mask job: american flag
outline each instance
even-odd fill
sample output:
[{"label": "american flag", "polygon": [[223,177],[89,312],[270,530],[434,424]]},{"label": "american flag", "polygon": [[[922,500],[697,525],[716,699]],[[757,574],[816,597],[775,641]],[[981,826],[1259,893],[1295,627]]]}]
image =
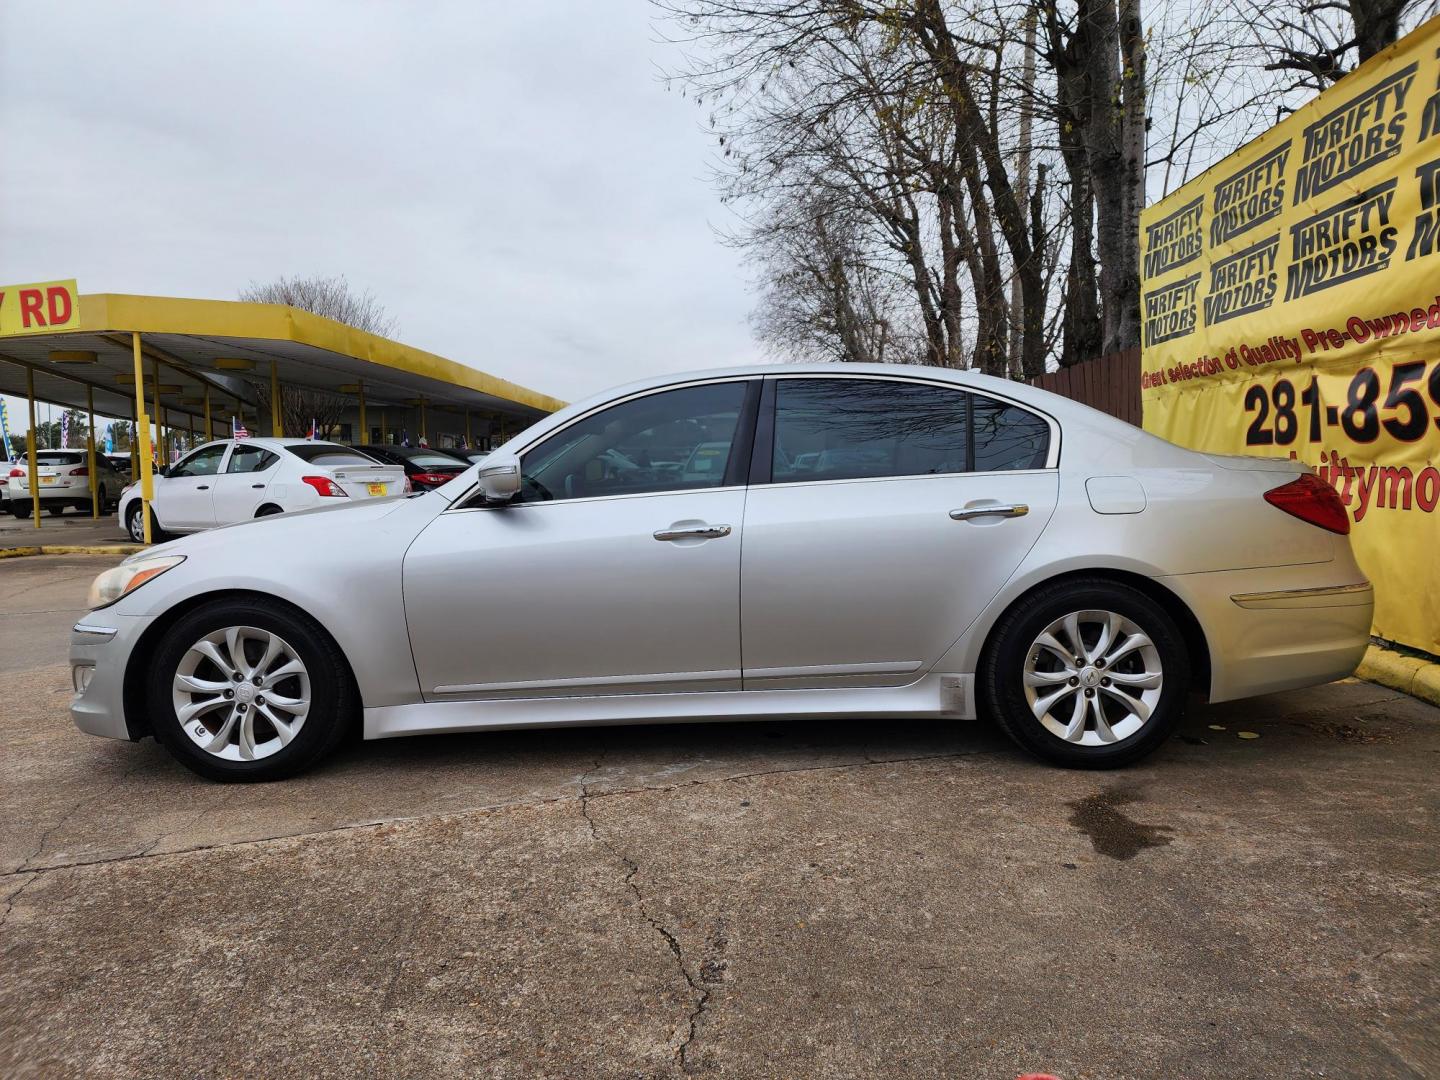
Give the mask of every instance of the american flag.
[{"label": "american flag", "polygon": [[233,423],[233,435],[236,440],[249,439],[249,433],[247,429],[240,420],[236,419]]}]

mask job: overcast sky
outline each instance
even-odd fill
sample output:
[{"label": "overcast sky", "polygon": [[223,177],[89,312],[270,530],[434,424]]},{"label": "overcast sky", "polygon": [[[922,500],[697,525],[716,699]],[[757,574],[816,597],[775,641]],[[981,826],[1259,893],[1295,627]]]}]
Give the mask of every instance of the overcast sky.
[{"label": "overcast sky", "polygon": [[307,2],[301,3],[27,3],[0,4],[0,283],[77,278],[82,293],[120,292],[230,299],[248,282],[288,274],[346,274],[354,287],[372,289],[398,320],[401,340],[568,400],[635,377],[760,359],[745,321],[751,302],[737,255],[714,236],[729,220],[705,178],[711,147],[695,105],[659,84],[658,70],[679,60],[673,47],[661,43],[644,0],[413,3]]}]

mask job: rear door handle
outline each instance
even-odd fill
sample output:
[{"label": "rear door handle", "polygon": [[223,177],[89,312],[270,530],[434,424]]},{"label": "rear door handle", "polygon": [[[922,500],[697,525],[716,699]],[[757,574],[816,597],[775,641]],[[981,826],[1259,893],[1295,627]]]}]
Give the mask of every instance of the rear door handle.
[{"label": "rear door handle", "polygon": [[662,529],[653,533],[654,539],[661,541],[678,541],[682,540],[719,538],[727,536],[733,531],[729,525],[695,526],[694,527]]},{"label": "rear door handle", "polygon": [[196,490],[209,490],[210,485],[197,485]]},{"label": "rear door handle", "polygon": [[948,513],[951,519],[961,521],[990,516],[996,516],[1010,518],[1023,517],[1029,513],[1029,505],[1016,503],[1010,504],[988,503],[952,510]]}]

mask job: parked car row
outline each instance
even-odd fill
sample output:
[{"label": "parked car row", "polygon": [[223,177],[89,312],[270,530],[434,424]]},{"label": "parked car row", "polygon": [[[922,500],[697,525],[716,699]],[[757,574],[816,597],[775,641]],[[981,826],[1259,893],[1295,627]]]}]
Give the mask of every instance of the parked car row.
[{"label": "parked car row", "polygon": [[[337,499],[362,500],[394,496],[439,486],[468,469],[468,462],[444,451],[390,446],[356,447],[291,438],[224,439],[204,444],[155,476],[151,507],[151,538],[155,541],[257,518],[328,505]],[[138,543],[145,539],[139,483],[126,487],[119,497],[118,516],[128,535]]]},{"label": "parked car row", "polygon": [[[92,507],[89,455],[85,449],[37,450],[35,454],[39,497],[42,507],[52,515],[62,514],[67,506],[88,512]],[[28,461],[23,457],[8,464],[4,487],[9,510],[17,518],[30,518],[34,505],[30,484]],[[102,511],[109,511],[129,481],[128,473],[122,472],[111,459],[101,454],[95,454],[96,489]]]}]

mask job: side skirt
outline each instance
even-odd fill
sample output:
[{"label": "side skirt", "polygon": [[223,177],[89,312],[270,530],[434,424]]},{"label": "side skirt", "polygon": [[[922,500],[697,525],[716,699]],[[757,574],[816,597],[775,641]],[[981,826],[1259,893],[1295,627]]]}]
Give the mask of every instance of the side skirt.
[{"label": "side skirt", "polygon": [[363,716],[364,738],[375,739],[435,733],[570,726],[609,726],[666,722],[740,721],[785,718],[860,718],[865,717],[974,719],[974,675],[931,673],[904,687],[866,687],[799,690],[765,690],[473,701],[446,701],[366,708]]}]

